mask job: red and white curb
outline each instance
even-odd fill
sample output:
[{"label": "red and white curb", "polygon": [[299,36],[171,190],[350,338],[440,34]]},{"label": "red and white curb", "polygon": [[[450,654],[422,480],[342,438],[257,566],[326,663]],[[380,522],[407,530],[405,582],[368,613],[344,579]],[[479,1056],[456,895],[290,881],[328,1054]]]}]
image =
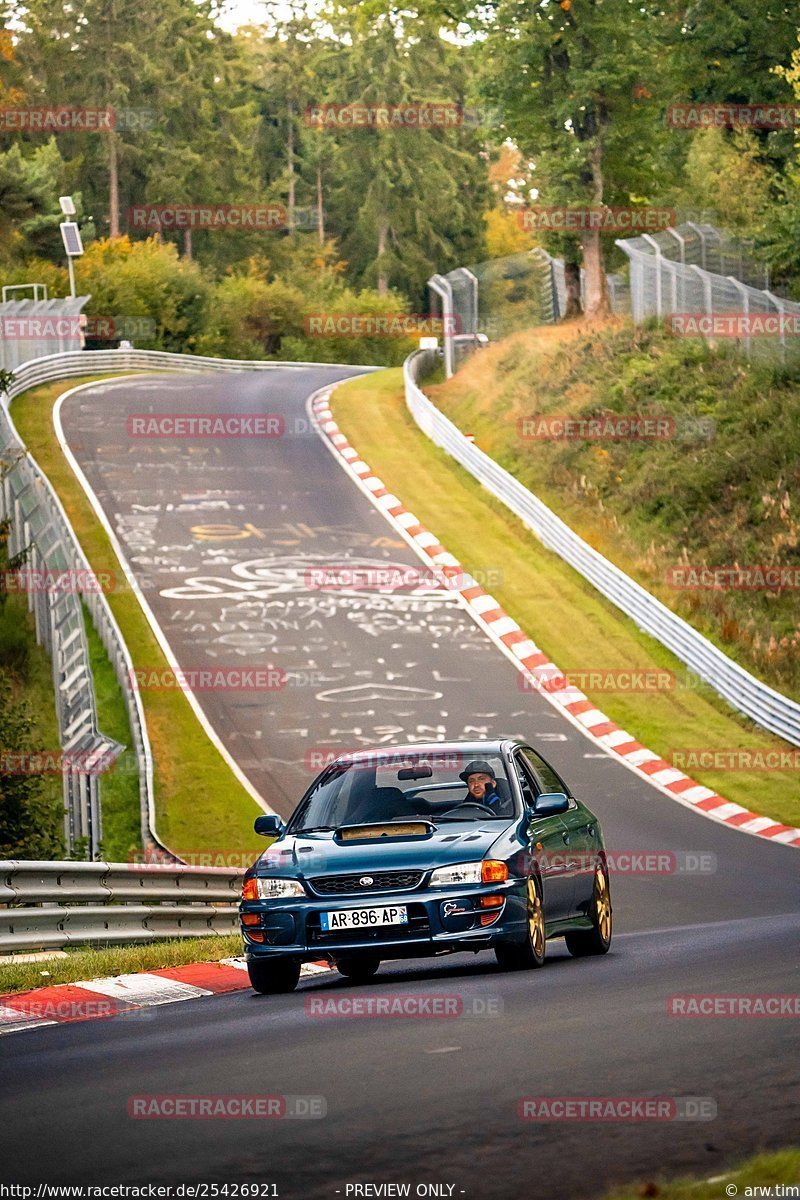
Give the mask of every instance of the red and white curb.
[{"label": "red and white curb", "polygon": [[474,619],[539,692],[596,745],[671,798],[709,818],[752,835],[800,848],[800,828],[790,827],[731,802],[709,788],[696,782],[639,742],[600,711],[579,689],[569,686],[563,674],[490,594],[486,592],[420,521],[384,485],[339,429],[330,407],[330,397],[337,384],[316,393],[309,404],[313,420],[342,466],[407,542],[442,577],[443,585],[459,596]]},{"label": "red and white curb", "polygon": [[[49,1025],[66,1024],[95,1019],[105,1019],[162,1005],[247,989],[250,985],[244,958],[230,958],[215,962],[202,962],[144,972],[41,988],[32,991],[0,995],[0,1035],[13,1033]],[[331,966],[321,963],[306,963],[301,967],[301,978],[329,973]]]}]

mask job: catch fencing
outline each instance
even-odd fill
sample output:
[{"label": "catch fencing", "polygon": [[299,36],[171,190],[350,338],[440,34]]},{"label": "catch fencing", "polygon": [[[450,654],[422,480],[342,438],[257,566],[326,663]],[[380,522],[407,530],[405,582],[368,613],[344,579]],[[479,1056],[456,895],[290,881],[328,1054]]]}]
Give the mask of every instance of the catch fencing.
[{"label": "catch fencing", "polygon": [[54,950],[83,945],[121,945],[176,938],[192,938],[237,932],[239,895],[244,872],[238,869],[98,862],[0,861],[0,954]]},{"label": "catch fencing", "polygon": [[81,607],[85,603],[112,664],[125,701],[138,768],[143,844],[163,847],[156,833],[152,758],[140,693],[132,684],[134,673],[132,660],[104,592],[92,584],[93,574],[58,497],[19,437],[8,410],[9,401],[32,387],[73,377],[142,370],[180,372],[204,370],[272,370],[285,367],[302,368],[320,364],[260,362],[194,357],[166,352],[123,349],[61,353],[37,358],[19,367],[0,405],[0,514],[12,521],[11,553],[27,549],[29,557],[24,569],[47,571],[48,578],[69,573],[71,589],[55,587],[30,593],[28,602],[36,617],[37,638],[52,658],[60,740],[65,762],[63,777],[66,841],[69,853],[85,845],[90,858],[97,858],[102,840],[102,775],[121,747],[98,731],[95,695]]},{"label": "catch fencing", "polygon": [[667,328],[679,336],[703,337],[708,341],[729,343],[748,358],[785,362],[797,358],[800,336],[800,305],[776,294],[770,287],[770,269],[756,260],[747,244],[727,237],[712,226],[689,222],[653,235],[618,240],[616,244],[629,260],[631,316],[637,325],[651,317],[663,320]]},{"label": "catch fencing", "polygon": [[407,405],[418,426],[433,442],[449,454],[530,528],[543,544],[568,563],[643,630],[655,638],[735,708],[764,729],[800,747],[800,705],[759,681],[582,539],[527,488],[468,439],[422,392],[418,381],[435,368],[439,352],[425,349],[409,356],[404,365],[405,396]]},{"label": "catch fencing", "polygon": [[[661,319],[677,335],[727,341],[747,356],[786,361],[800,346],[800,306],[770,290],[770,269],[758,260],[750,242],[725,234],[710,223],[689,221],[656,234],[615,241],[627,260],[627,276],[617,271],[606,276],[611,313],[621,316],[631,315],[636,324],[651,318]],[[444,355],[446,376],[450,377],[464,357],[482,342],[500,339],[520,330],[557,322],[565,316],[567,305],[564,261],[539,248],[433,276],[428,285],[445,317]],[[585,271],[580,272],[581,299],[585,301]]]},{"label": "catch fencing", "polygon": [[46,299],[4,300],[0,303],[0,369],[11,371],[35,357],[80,350],[82,346],[82,336],[79,322],[82,309],[91,296]]}]

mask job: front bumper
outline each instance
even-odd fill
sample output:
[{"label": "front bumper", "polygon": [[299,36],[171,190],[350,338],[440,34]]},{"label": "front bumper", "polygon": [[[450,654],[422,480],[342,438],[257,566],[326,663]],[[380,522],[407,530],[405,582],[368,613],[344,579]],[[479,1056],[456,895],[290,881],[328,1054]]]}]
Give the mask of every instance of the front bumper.
[{"label": "front bumper", "polygon": [[[289,900],[257,900],[241,902],[240,916],[259,917],[258,924],[241,925],[247,959],[284,956],[306,961],[357,951],[368,951],[382,958],[420,957],[456,951],[485,949],[501,941],[522,941],[527,927],[527,881],[514,879],[501,883],[434,889],[423,887],[411,890],[373,893],[368,896],[305,897]],[[408,924],[324,932],[321,927],[320,913],[352,908],[383,907],[401,905],[407,908]],[[502,902],[495,908],[481,905],[482,898],[500,896]]]}]

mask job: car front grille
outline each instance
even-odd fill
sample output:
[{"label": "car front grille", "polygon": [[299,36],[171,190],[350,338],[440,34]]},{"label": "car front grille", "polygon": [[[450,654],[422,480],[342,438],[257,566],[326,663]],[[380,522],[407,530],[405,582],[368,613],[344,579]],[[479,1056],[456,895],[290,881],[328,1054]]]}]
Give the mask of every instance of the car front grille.
[{"label": "car front grille", "polygon": [[[417,887],[423,876],[423,871],[391,871],[373,872],[365,871],[358,873],[334,875],[312,878],[308,880],[313,891],[319,896],[366,895],[377,892],[408,890]],[[364,884],[360,881],[366,878],[372,879],[372,883]]]}]

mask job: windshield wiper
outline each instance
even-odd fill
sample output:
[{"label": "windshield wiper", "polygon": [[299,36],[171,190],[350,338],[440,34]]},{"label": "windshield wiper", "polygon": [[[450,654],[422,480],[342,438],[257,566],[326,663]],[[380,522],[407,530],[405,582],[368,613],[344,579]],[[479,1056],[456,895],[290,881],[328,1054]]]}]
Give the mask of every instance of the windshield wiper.
[{"label": "windshield wiper", "polygon": [[296,829],[291,829],[286,832],[292,835],[297,835],[305,833],[327,831],[332,831],[340,827],[337,825],[319,825],[315,826],[307,826]]}]

